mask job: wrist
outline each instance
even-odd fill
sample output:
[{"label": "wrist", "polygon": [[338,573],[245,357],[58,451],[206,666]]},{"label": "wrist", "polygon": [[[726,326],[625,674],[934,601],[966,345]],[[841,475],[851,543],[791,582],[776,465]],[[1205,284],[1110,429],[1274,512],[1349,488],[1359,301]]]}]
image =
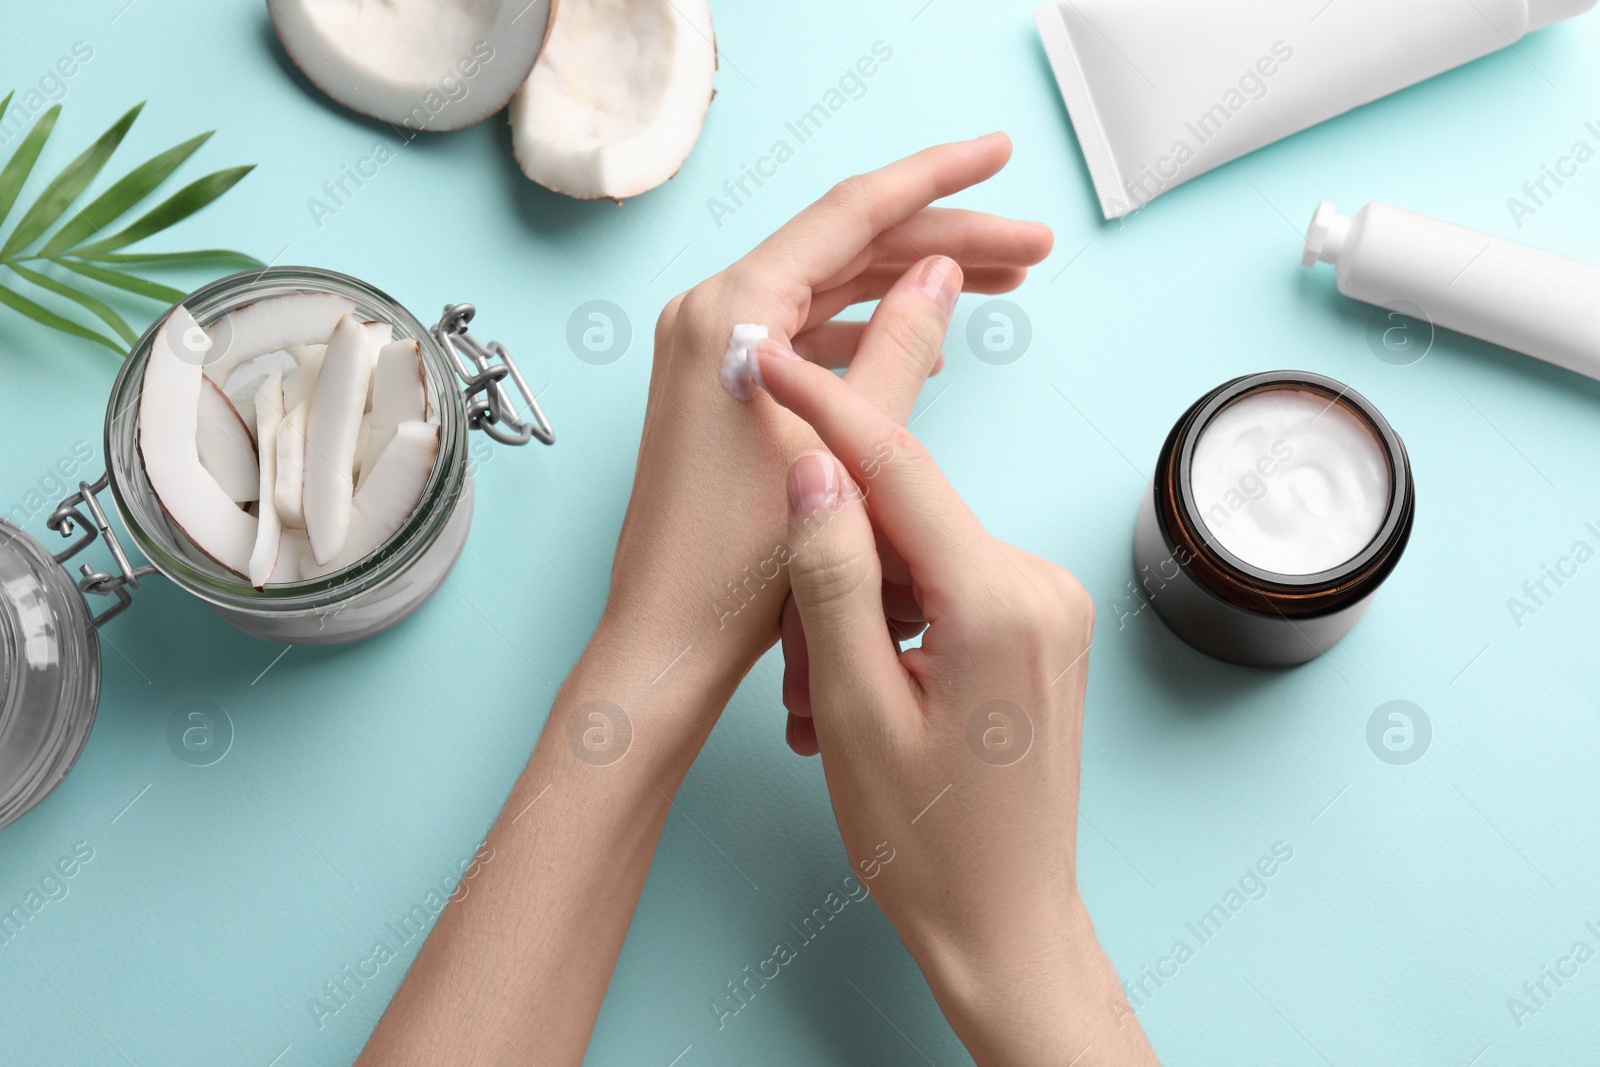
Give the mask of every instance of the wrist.
[{"label": "wrist", "polygon": [[659,617],[644,619],[607,610],[554,702],[544,734],[581,762],[601,766],[617,762],[664,785],[681,780],[748,668],[675,620]]},{"label": "wrist", "polygon": [[929,945],[915,954],[945,1015],[979,1066],[1029,1067],[1155,1065],[1156,1061],[1120,986],[1118,976],[1097,939],[1083,901],[1075,894],[1040,923],[1036,915],[1016,924],[1019,936],[1000,944]]}]

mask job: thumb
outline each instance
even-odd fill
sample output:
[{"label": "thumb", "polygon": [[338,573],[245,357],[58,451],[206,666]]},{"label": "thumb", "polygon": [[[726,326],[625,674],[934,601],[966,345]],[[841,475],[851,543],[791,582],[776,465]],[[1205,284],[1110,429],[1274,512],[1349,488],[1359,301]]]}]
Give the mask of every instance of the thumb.
[{"label": "thumb", "polygon": [[861,699],[863,686],[871,688],[902,675],[896,648],[889,637],[881,602],[881,570],[876,544],[859,488],[830,453],[814,452],[801,455],[791,465],[788,477],[790,574],[792,595],[803,627],[809,656],[809,677],[813,714],[821,719],[828,710]]}]

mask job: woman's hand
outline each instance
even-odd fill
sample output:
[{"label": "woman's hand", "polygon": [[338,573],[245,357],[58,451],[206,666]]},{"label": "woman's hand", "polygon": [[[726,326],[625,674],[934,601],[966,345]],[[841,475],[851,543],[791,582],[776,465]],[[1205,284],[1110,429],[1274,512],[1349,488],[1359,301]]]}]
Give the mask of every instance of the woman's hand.
[{"label": "woman's hand", "polygon": [[[903,422],[928,371],[937,366],[945,325],[959,291],[1002,292],[1016,287],[1052,246],[1048,227],[928,204],[993,176],[1010,157],[1010,141],[1001,133],[937,147],[843,182],[733,265],[670,302],[656,326],[653,374],[632,497],[619,539],[603,630],[619,630],[642,663],[700,673],[723,698],[775,639],[788,576],[777,560],[785,530],[780,475],[796,452],[818,445],[809,427],[762,396],[747,404],[733,399],[718,383],[718,365],[735,323],[765,324],[775,339],[822,366],[847,367],[845,380],[889,419]],[[870,322],[832,322],[850,304],[880,300]]]},{"label": "woman's hand", "polygon": [[[934,148],[838,186],[733,266],[673,301],[661,317],[633,494],[619,539],[608,603],[600,626],[550,709],[539,743],[486,842],[497,858],[475,878],[472,893],[445,909],[362,1056],[363,1067],[394,1064],[579,1063],[638,900],[673,795],[733,688],[777,635],[779,608],[788,592],[782,476],[792,456],[818,443],[807,425],[763,396],[741,404],[718,384],[718,365],[735,323],[759,323],[824,366],[848,366],[845,379],[879,417],[902,422],[926,374],[936,363],[949,311],[962,287],[987,293],[1013,289],[1050,248],[1050,232],[1040,225],[927,205],[995,174],[1010,156],[1009,140],[995,135]],[[850,304],[876,299],[880,302],[868,324],[833,323],[831,318]]]},{"label": "woman's hand", "polygon": [[[989,536],[913,436],[858,392],[774,342],[758,350],[763,383],[772,397],[815,429],[832,454],[815,452],[796,458],[788,474],[790,577],[806,651],[809,710],[842,837],[852,860],[926,974],[943,1010],[979,1064],[1123,1064],[1155,1062],[1078,897],[1074,867],[1082,714],[1094,608],[1070,573]],[[920,647],[901,652],[886,621],[883,558],[906,570],[905,615],[927,620]]]}]

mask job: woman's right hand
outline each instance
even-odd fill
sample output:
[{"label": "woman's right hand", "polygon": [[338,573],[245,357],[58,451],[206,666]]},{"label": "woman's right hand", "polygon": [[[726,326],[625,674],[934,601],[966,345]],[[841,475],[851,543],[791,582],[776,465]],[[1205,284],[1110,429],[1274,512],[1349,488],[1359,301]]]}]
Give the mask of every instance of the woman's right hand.
[{"label": "woman's right hand", "polygon": [[[1075,849],[1082,715],[1094,607],[1068,571],[990,537],[913,436],[834,375],[769,341],[759,353],[762,383],[775,400],[811,425],[830,452],[799,455],[789,470],[790,577],[809,659],[809,705],[833,805],[849,858],[921,966],[947,1018],[979,1064],[1151,1064],[1156,1062],[1091,926],[1075,884]],[[874,522],[890,556],[904,561],[919,614],[928,623],[920,647],[900,652],[885,619],[880,556]]]}]

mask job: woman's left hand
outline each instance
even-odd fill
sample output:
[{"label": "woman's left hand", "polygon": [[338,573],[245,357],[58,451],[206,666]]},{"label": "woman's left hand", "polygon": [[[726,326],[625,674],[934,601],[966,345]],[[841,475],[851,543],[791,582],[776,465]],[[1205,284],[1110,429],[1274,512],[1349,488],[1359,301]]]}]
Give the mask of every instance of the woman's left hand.
[{"label": "woman's left hand", "polygon": [[[613,629],[648,662],[692,673],[726,695],[775,639],[788,586],[784,563],[786,524],[781,475],[795,455],[820,446],[811,428],[761,394],[747,404],[734,399],[717,381],[720,360],[735,323],[762,323],[776,341],[827,367],[846,367],[845,380],[895,421],[904,423],[925,375],[937,369],[949,314],[960,291],[995,293],[1013,290],[1051,249],[1052,235],[1045,225],[928,205],[995,175],[1011,156],[1010,140],[1002,134],[937,146],[838,185],[733,265],[668,303],[656,327],[654,364],[632,498],[621,530],[602,631]],[[848,306],[876,299],[880,303],[867,323],[833,321]]]}]

